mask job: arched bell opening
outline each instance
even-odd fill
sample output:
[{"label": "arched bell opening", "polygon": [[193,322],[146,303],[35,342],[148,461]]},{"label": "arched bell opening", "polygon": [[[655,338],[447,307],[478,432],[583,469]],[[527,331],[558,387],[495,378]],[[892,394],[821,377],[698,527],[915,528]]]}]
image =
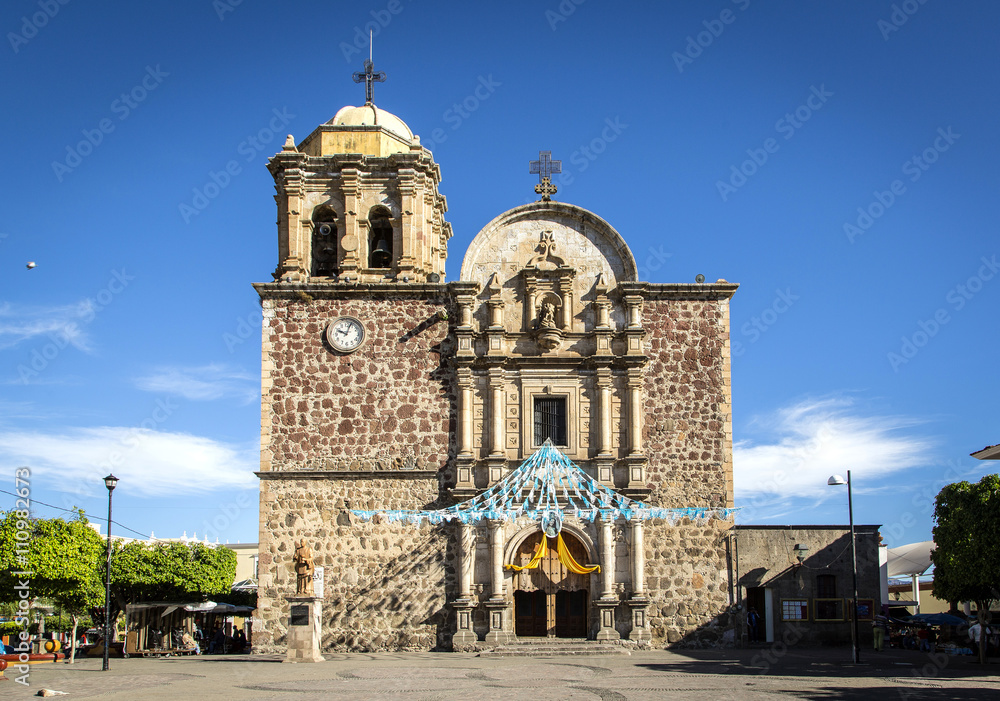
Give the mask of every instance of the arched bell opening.
[{"label": "arched bell opening", "polygon": [[393,230],[391,220],[391,212],[385,206],[375,206],[370,210],[368,219],[369,223],[369,267],[375,269],[386,269],[391,267],[393,259]]},{"label": "arched bell opening", "polygon": [[[542,531],[537,530],[520,539],[509,555],[508,564],[517,567],[513,574],[515,634],[519,637],[587,638],[591,579],[591,574],[585,571],[592,559],[585,544],[565,528],[557,538],[548,538]],[[562,553],[558,538],[562,539]]]},{"label": "arched bell opening", "polygon": [[335,211],[328,205],[321,205],[314,210],[312,217],[313,226],[312,233],[311,260],[311,277],[329,277],[337,274],[338,256],[338,235],[336,222],[337,216]]}]

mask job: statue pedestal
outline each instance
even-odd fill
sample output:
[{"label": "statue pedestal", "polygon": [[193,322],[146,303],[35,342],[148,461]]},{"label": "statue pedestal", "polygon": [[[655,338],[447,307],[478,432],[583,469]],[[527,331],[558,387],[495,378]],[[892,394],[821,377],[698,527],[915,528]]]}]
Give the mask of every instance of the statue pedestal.
[{"label": "statue pedestal", "polygon": [[310,595],[291,595],[286,597],[290,605],[290,617],[287,635],[287,653],[284,662],[288,663],[311,662],[320,662],[326,660],[320,653],[322,597]]}]

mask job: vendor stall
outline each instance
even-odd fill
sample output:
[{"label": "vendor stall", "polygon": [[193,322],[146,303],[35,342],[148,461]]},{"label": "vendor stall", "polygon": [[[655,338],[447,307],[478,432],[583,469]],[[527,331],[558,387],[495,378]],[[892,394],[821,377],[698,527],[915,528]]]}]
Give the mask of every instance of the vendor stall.
[{"label": "vendor stall", "polygon": [[[210,638],[215,630],[227,631],[227,618],[234,616],[249,616],[254,607],[204,601],[206,602],[144,602],[129,605],[126,610],[127,632],[124,653],[126,657],[130,655],[167,657],[173,655],[200,654],[208,650]],[[218,652],[228,652],[230,645],[223,644]]]}]

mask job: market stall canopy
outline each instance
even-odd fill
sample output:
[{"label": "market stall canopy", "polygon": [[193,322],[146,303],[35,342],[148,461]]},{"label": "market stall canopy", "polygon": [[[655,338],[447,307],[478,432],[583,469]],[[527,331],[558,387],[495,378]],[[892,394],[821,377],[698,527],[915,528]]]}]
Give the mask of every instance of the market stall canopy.
[{"label": "market stall canopy", "polygon": [[925,574],[932,565],[930,553],[935,549],[934,541],[925,541],[887,549],[887,577],[916,576]]},{"label": "market stall canopy", "polygon": [[710,507],[675,508],[658,508],[631,499],[596,481],[547,440],[538,450],[501,480],[475,497],[445,509],[429,510],[351,510],[353,514],[366,521],[380,514],[390,522],[404,521],[415,525],[425,522],[436,524],[453,521],[465,524],[474,523],[484,519],[512,521],[524,518],[537,521],[546,535],[554,538],[561,531],[564,518],[570,515],[590,522],[599,516],[603,519],[648,520],[661,518],[673,523],[683,518],[698,519],[727,518],[737,509]]},{"label": "market stall canopy", "polygon": [[183,610],[188,612],[233,615],[247,614],[253,611],[256,607],[246,606],[239,606],[223,603],[218,603],[210,601],[202,602],[144,602],[127,605],[127,613],[144,609],[165,608],[159,617],[165,617],[177,610]]}]

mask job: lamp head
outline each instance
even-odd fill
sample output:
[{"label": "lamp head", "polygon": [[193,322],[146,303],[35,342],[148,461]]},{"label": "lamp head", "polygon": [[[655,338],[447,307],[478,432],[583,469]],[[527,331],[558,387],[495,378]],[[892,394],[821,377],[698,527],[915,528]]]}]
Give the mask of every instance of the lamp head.
[{"label": "lamp head", "polygon": [[115,489],[116,485],[119,480],[112,474],[110,474],[104,478],[105,485],[110,493]]},{"label": "lamp head", "polygon": [[840,475],[832,475],[828,480],[828,485],[832,486],[841,485],[847,484],[847,480]]},{"label": "lamp head", "polygon": [[809,546],[804,544],[795,544],[793,550],[795,551],[796,557],[799,563],[802,564],[806,557],[809,550]]}]

